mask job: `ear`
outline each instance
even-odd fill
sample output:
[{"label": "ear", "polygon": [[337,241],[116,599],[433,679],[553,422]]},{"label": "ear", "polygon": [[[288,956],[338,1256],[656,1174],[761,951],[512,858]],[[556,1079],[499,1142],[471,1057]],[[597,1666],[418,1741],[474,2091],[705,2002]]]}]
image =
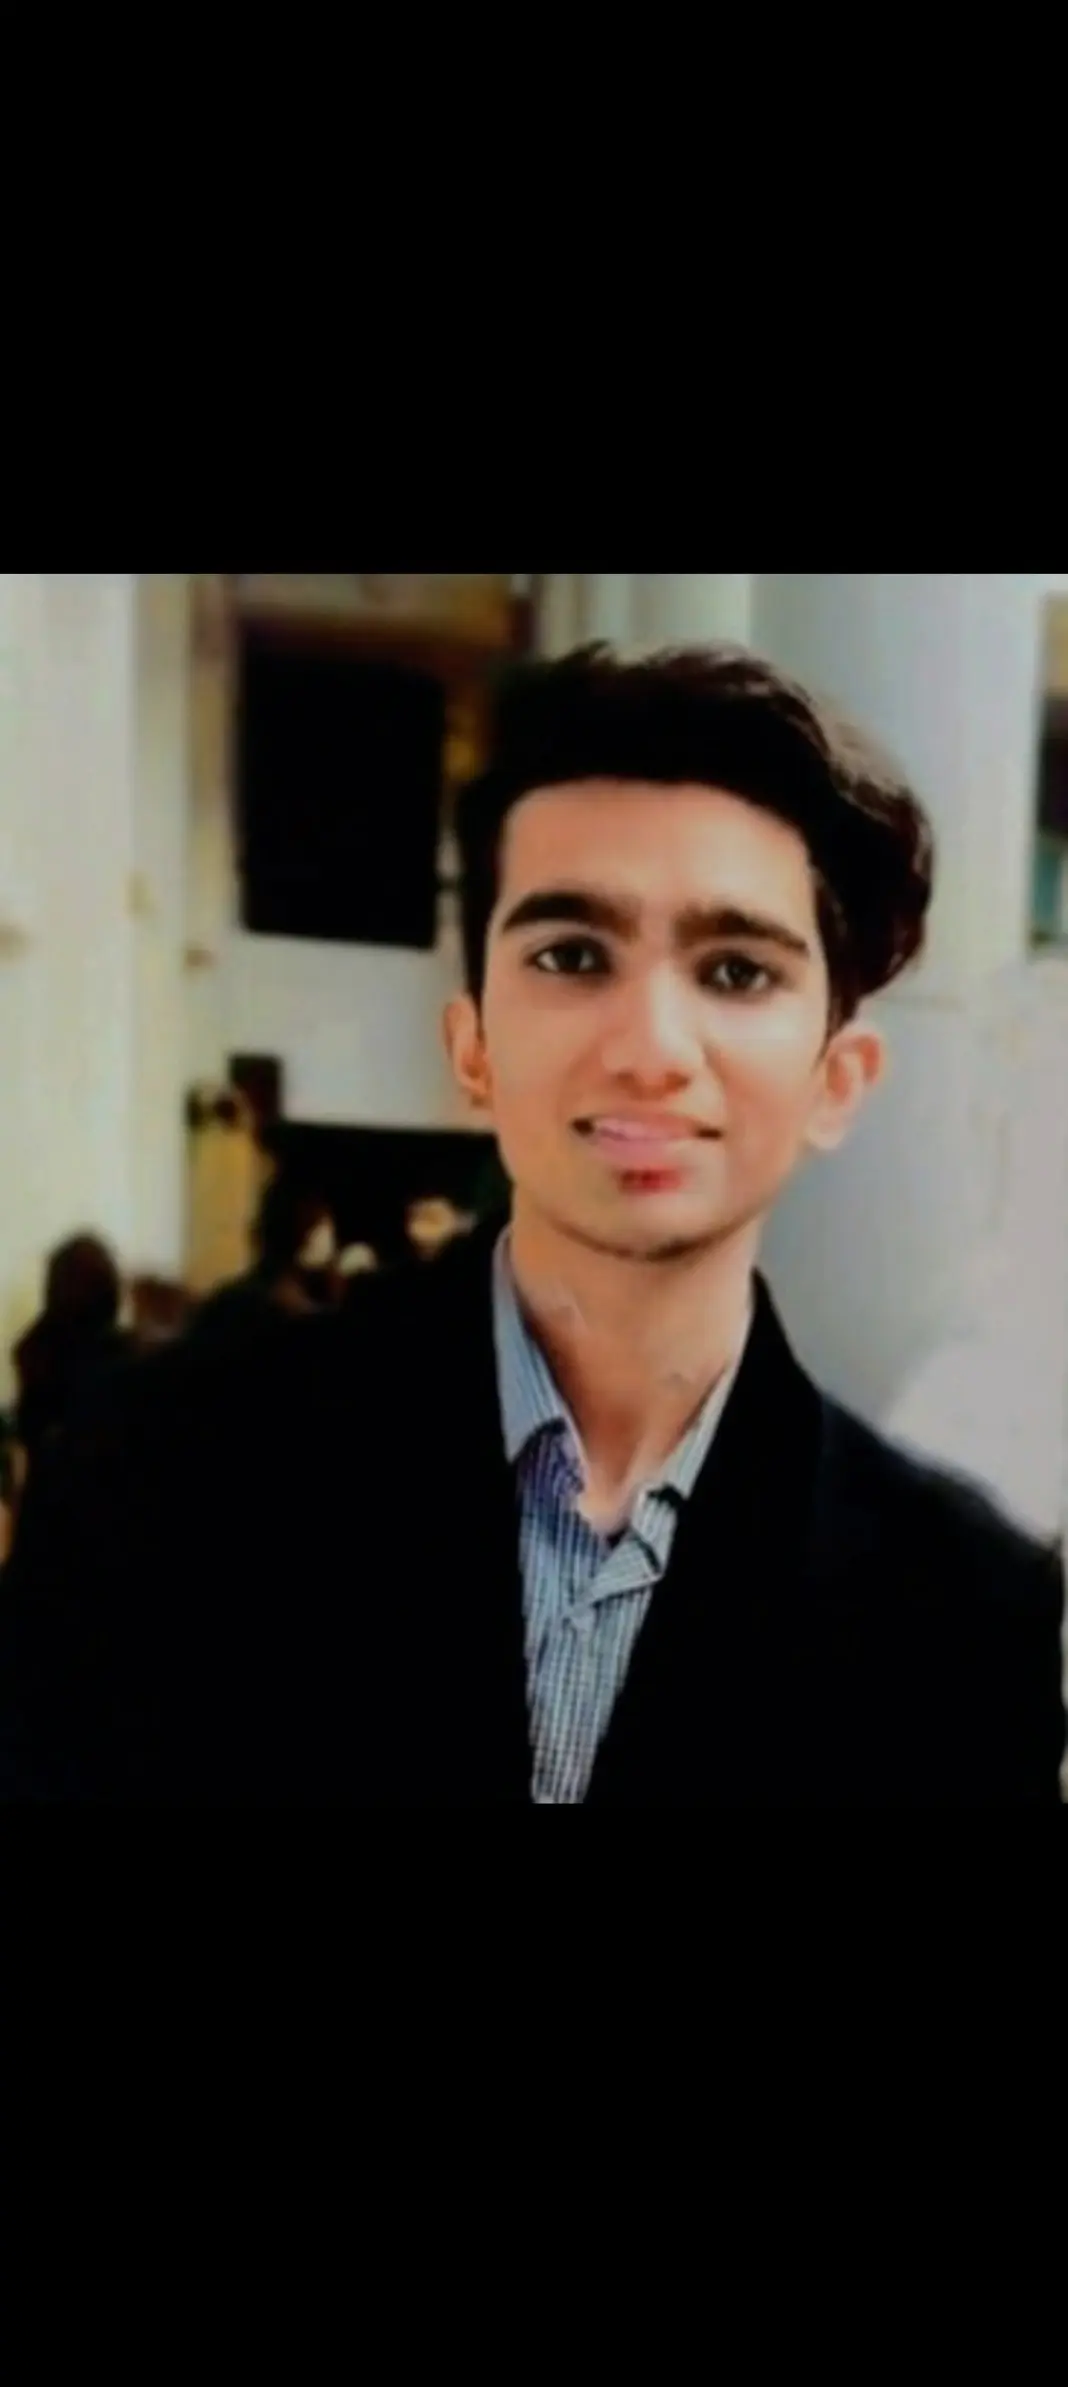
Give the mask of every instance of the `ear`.
[{"label": "ear", "polygon": [[446,1049],[456,1083],[474,1109],[489,1109],[491,1101],[491,1084],[479,1009],[473,997],[466,993],[453,997],[446,1006],[443,1018],[443,1032]]},{"label": "ear", "polygon": [[849,1022],[832,1037],[820,1062],[817,1094],[804,1139],[809,1150],[828,1153],[844,1142],[866,1097],[884,1075],[887,1059],[885,1041],[878,1030],[866,1023]]}]

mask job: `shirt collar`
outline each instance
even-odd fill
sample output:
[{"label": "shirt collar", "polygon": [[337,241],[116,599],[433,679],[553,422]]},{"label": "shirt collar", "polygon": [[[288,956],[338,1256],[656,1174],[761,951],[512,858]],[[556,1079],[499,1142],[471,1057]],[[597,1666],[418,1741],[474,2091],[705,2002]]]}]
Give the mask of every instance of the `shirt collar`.
[{"label": "shirt collar", "polygon": [[[523,1317],[509,1256],[507,1227],[496,1242],[493,1259],[493,1317],[498,1386],[505,1450],[509,1463],[516,1463],[536,1435],[548,1428],[562,1429],[579,1455],[582,1447],[575,1423],[553,1377],[547,1360]],[[651,1482],[642,1488],[641,1500],[661,1496],[684,1500],[692,1493],[735,1381],[747,1342],[753,1314],[751,1301],[740,1343],[732,1363],[716,1383],[692,1423]]]},{"label": "shirt collar", "polygon": [[537,1433],[552,1426],[565,1428],[578,1446],[577,1430],[547,1363],[522,1314],[508,1252],[508,1228],[500,1234],[493,1254],[493,1319],[499,1393],[506,1458],[514,1464]]}]

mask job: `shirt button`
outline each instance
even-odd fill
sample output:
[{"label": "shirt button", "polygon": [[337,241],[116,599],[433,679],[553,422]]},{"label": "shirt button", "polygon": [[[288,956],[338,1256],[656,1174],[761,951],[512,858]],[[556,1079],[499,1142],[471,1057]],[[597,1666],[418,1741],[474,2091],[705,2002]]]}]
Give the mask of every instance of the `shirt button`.
[{"label": "shirt button", "polygon": [[569,1621],[577,1636],[584,1641],[588,1640],[593,1629],[594,1621],[594,1613],[592,1609],[591,1608],[569,1610]]}]

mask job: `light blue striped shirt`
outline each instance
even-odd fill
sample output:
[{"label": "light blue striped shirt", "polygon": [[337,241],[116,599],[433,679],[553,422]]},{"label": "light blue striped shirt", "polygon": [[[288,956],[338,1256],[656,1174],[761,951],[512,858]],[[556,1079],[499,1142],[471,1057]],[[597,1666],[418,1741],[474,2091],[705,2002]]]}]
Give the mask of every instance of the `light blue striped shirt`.
[{"label": "light blue striped shirt", "polygon": [[497,1379],[506,1455],[516,1474],[533,1799],[540,1804],[576,1804],[585,1798],[596,1757],[656,1584],[667,1567],[680,1506],[693,1489],[737,1374],[749,1326],[735,1358],[658,1474],[637,1494],[625,1529],[609,1538],[586,1522],[574,1507],[585,1477],[579,1432],[520,1308],[504,1230],[494,1253],[493,1300]]}]

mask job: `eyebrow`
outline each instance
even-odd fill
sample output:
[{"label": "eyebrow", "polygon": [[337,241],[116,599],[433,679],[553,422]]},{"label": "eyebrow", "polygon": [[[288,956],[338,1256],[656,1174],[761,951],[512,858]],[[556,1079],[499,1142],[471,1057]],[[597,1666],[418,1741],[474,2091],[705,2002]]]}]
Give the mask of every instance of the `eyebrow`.
[{"label": "eyebrow", "polygon": [[[514,905],[501,923],[502,936],[531,926],[570,924],[633,940],[640,928],[640,907],[590,890],[564,886],[531,891]],[[806,938],[776,919],[731,905],[687,906],[674,919],[675,942],[682,950],[724,938],[734,938],[774,946],[792,955],[811,959],[811,945]]]}]

